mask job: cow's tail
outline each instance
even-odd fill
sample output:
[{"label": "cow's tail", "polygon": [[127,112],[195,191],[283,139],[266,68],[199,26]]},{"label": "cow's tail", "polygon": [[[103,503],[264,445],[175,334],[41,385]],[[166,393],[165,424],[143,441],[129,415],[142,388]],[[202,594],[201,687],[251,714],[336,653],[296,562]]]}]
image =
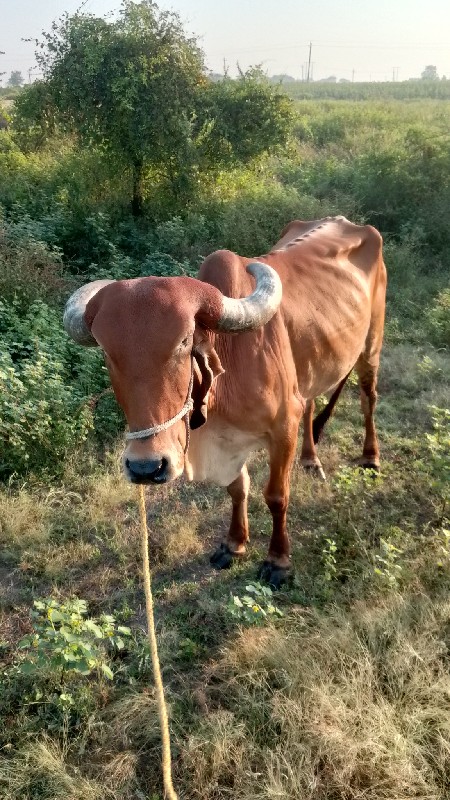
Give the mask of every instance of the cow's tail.
[{"label": "cow's tail", "polygon": [[323,432],[323,428],[333,413],[335,406],[343,388],[351,372],[351,370],[341,381],[331,396],[327,404],[319,413],[313,421],[313,436],[314,444],[318,443]]}]

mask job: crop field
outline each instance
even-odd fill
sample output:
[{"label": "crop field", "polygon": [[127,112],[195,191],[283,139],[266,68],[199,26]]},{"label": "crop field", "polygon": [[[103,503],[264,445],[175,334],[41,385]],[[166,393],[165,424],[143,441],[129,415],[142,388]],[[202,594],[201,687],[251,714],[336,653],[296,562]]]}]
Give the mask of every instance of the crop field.
[{"label": "crop field", "polygon": [[256,580],[257,567],[267,551],[272,522],[261,493],[268,473],[265,453],[254,454],[249,465],[252,484],[249,507],[251,541],[248,556],[227,571],[215,572],[208,558],[229,524],[230,500],[223,488],[184,482],[146,490],[158,639],[171,725],[174,782],[181,799],[194,800],[447,800],[450,796],[450,214],[450,100],[435,91],[406,97],[357,95],[276,100],[259,75],[251,73],[215,92],[216,114],[229,100],[265,103],[276,146],[256,140],[205,148],[206,128],[188,140],[192,162],[187,174],[161,151],[158,164],[146,152],[138,174],[116,142],[78,128],[41,105],[47,84],[34,84],[8,101],[9,129],[0,131],[0,726],[0,798],[10,800],[162,800],[161,745],[150,658],[146,637],[137,494],[121,472],[124,420],[111,392],[100,352],[69,343],[61,322],[63,303],[74,287],[99,277],[195,274],[204,256],[222,246],[251,257],[266,252],[288,221],[338,214],[375,225],[382,233],[389,281],[387,315],[376,418],[382,462],[379,476],[358,470],[363,431],[357,383],[351,376],[318,449],[328,481],[319,482],[294,462],[288,522],[293,548],[294,579],[276,593]]}]

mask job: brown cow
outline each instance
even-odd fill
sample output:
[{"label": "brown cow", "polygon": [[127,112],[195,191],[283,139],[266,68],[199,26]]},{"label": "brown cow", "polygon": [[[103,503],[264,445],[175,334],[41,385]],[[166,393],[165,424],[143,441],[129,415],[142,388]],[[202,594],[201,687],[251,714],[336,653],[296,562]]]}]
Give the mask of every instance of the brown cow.
[{"label": "brown cow", "polygon": [[233,502],[229,534],[211,559],[216,568],[228,567],[235,556],[243,556],[249,536],[247,512],[249,481],[246,462],[251,452],[266,447],[270,461],[270,474],[264,495],[274,520],[268,555],[259,576],[278,587],[290,570],[290,547],[286,527],[290,474],[296,448],[299,423],[307,407],[302,463],[319,464],[315,450],[311,401],[322,393],[333,391],[335,399],[353,366],[358,372],[366,431],[361,465],[378,469],[379,452],[373,417],[376,401],[376,381],[383,335],[386,277],[380,234],[370,226],[356,226],[341,216],[310,222],[290,222],[272,251],[255,262],[228,251],[215,251],[201,264],[199,279],[150,277],[116,282],[98,281],[81,288],[69,299],[65,314],[66,330],[81,344],[99,344],[104,353],[115,394],[125,413],[130,428],[123,465],[128,479],[137,483],[164,483],[185,473],[189,480],[207,480],[226,486]]}]

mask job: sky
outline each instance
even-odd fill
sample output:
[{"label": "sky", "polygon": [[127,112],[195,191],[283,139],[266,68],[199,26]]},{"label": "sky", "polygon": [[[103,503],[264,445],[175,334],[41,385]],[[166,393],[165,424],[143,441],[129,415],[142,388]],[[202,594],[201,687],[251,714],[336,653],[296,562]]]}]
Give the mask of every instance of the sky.
[{"label": "sky", "polygon": [[[335,75],[338,79],[379,81],[418,78],[426,65],[436,65],[439,76],[450,76],[450,0],[312,0],[225,0],[160,0],[159,7],[178,11],[187,32],[196,34],[205,54],[207,66],[213,71],[223,73],[224,63],[232,76],[236,73],[236,62],[243,69],[259,63],[269,75],[287,74],[300,79],[306,72],[310,41],[313,80]],[[34,45],[21,39],[38,38],[42,32],[50,29],[52,21],[65,12],[72,14],[79,8],[83,0],[0,0],[0,52],[0,70],[4,86],[12,70],[20,70],[27,83],[39,76],[34,56]],[[84,11],[101,16],[120,8],[120,0],[85,0]]]}]

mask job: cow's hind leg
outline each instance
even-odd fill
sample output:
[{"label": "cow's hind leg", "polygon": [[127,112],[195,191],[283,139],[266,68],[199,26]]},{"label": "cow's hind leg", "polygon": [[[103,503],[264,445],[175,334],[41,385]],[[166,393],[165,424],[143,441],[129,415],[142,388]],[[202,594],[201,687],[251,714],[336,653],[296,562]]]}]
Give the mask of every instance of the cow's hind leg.
[{"label": "cow's hind leg", "polygon": [[258,576],[276,589],[289,578],[291,572],[290,545],[286,524],[286,520],[290,489],[290,474],[295,454],[299,419],[290,421],[289,429],[284,431],[280,436],[275,435],[270,446],[270,477],[264,492],[266,503],[272,515],[273,521],[273,530],[269,546],[268,558],[262,563]]},{"label": "cow's hind leg", "polygon": [[359,378],[360,386],[361,406],[365,424],[365,435],[362,456],[358,462],[361,467],[378,471],[380,464],[378,439],[375,426],[374,415],[377,399],[377,393],[376,389],[377,385],[378,359],[369,362],[365,354],[361,354],[355,366]]},{"label": "cow's hind leg", "polygon": [[378,471],[380,463],[378,442],[374,419],[374,415],[377,399],[377,378],[383,338],[385,303],[386,278],[384,265],[381,261],[378,285],[375,291],[373,300],[370,325],[364,349],[356,363],[355,368],[359,378],[361,395],[361,405],[365,423],[365,434],[362,457],[359,461],[360,466]]},{"label": "cow's hind leg", "polygon": [[313,420],[315,405],[314,400],[307,401],[303,420],[303,436],[300,463],[305,470],[315,475],[324,481],[327,479],[317,453],[314,441],[313,430]]},{"label": "cow's hind leg", "polygon": [[210,560],[211,564],[217,569],[225,569],[231,566],[233,558],[243,556],[246,550],[246,544],[249,538],[249,533],[247,509],[247,504],[250,481],[246,465],[245,464],[238,477],[227,487],[227,491],[232,500],[232,515],[230,527],[226,541],[222,543],[212,556]]}]

